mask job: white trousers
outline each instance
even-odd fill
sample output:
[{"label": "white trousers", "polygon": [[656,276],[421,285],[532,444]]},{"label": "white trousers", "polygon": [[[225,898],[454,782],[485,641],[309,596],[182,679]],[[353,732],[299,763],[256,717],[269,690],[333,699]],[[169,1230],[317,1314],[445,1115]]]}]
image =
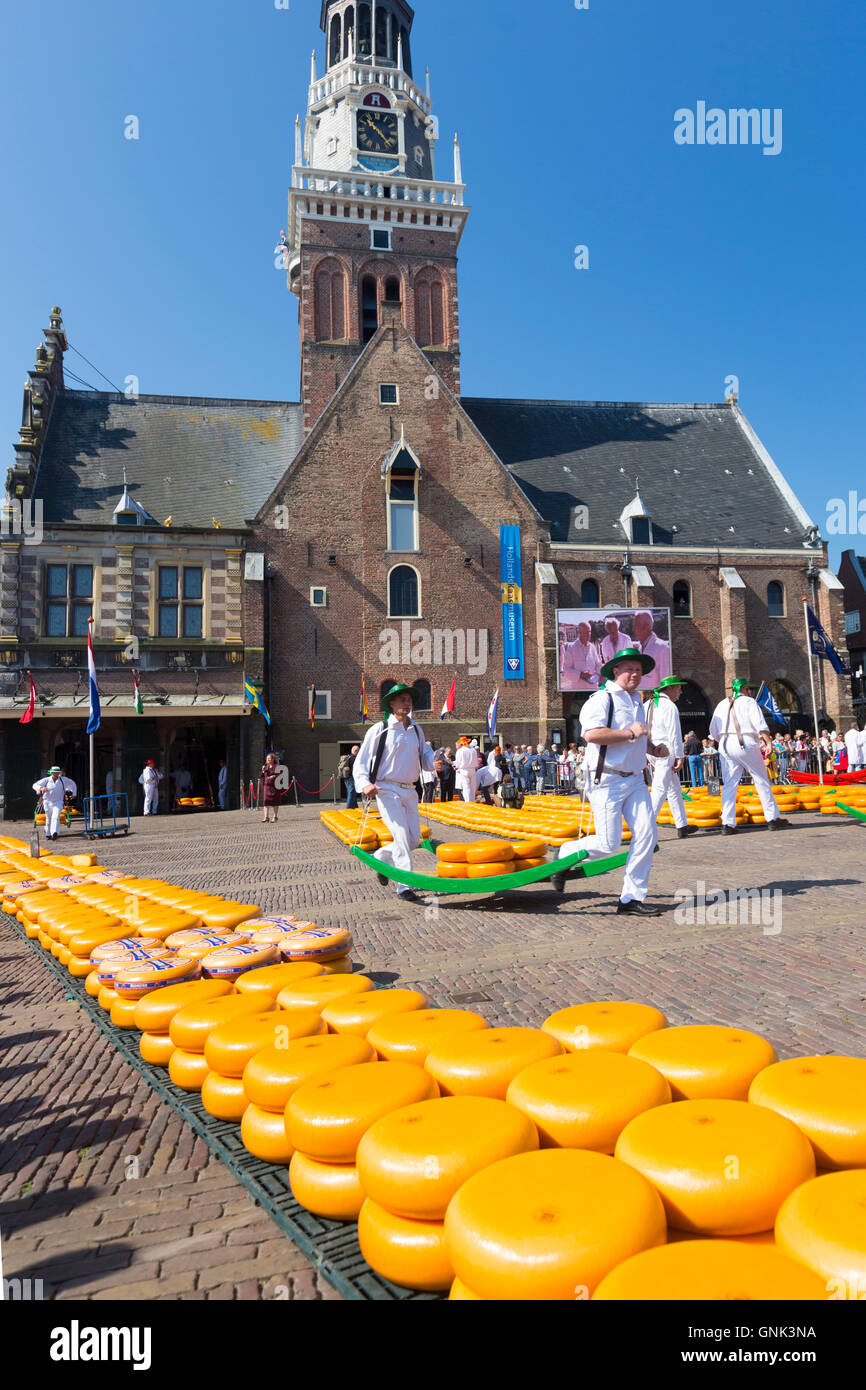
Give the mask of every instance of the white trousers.
[{"label": "white trousers", "polygon": [[51,804],[43,803],[45,811],[46,819],[45,830],[47,835],[51,836],[58,832],[62,807]]},{"label": "white trousers", "polygon": [[667,800],[677,829],[687,826],[687,818],[679,776],[673,769],[674,757],[666,758],[650,758],[649,762],[652,772],[651,800],[653,818],[656,819],[663,803]]},{"label": "white trousers", "polygon": [[478,777],[477,771],[467,771],[463,772],[458,772],[456,776],[456,787],[462,796],[464,800],[472,804],[476,800],[478,785],[477,777]]},{"label": "white trousers", "polygon": [[641,777],[622,778],[610,773],[604,773],[600,787],[589,792],[596,834],[579,840],[566,842],[560,849],[560,858],[585,848],[594,858],[615,854],[622,845],[623,817],[632,834],[620,898],[623,904],[633,900],[644,901],[647,895],[654,850],[657,842],[657,829],[649,791]]},{"label": "white trousers", "polygon": [[[420,819],[418,798],[413,788],[404,788],[388,783],[381,784],[377,799],[378,809],[387,828],[393,837],[393,842],[378,849],[374,857],[402,871],[412,872],[411,851],[420,847]],[[397,884],[398,895],[411,891],[408,885]]]},{"label": "white trousers", "polygon": [[156,810],[158,801],[158,784],[145,787],[144,812],[145,815],[152,814],[156,814]]},{"label": "white trousers", "polygon": [[767,822],[778,819],[781,813],[770,789],[770,783],[760,748],[752,742],[741,749],[735,735],[726,739],[720,753],[723,783],[721,791],[723,825],[731,827],[736,826],[736,789],[744,772],[748,773],[753,779]]}]

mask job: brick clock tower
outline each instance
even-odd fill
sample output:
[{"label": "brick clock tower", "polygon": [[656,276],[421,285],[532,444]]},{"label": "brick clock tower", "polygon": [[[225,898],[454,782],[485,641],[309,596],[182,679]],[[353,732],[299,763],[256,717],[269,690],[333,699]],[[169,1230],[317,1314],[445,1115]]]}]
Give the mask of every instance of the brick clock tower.
[{"label": "brick clock tower", "polygon": [[380,324],[397,316],[455,395],[460,393],[457,250],[469,210],[464,204],[459,145],[455,135],[453,183],[437,182],[434,163],[439,124],[433,112],[428,80],[423,91],[412,78],[411,31],[415,12],[402,0],[375,0],[357,5],[349,0],[324,0],[320,22],[326,36],[326,70],[317,78],[314,52],[305,129],[298,118],[289,213],[288,285],[300,301],[301,387],[305,434],[310,431]]}]

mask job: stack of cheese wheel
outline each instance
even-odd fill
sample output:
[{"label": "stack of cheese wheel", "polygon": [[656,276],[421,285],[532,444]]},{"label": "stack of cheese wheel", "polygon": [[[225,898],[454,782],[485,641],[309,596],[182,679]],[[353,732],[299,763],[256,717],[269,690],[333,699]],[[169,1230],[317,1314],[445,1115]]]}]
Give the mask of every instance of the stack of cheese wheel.
[{"label": "stack of cheese wheel", "polygon": [[[241,1122],[247,1103],[242,1080],[246,1065],[257,1053],[267,1049],[287,1049],[293,1039],[325,1033],[327,1029],[316,1009],[276,1011],[271,997],[261,1001],[262,1011],[223,1023],[208,1034],[203,1053],[209,1069],[201,1088],[202,1102],[206,1110],[218,1119]],[[238,996],[251,1001],[255,996]]]},{"label": "stack of cheese wheel", "polygon": [[670,1226],[705,1236],[735,1237],[771,1231],[781,1204],[792,1191],[815,1176],[814,1154],[807,1138],[790,1120],[768,1109],[739,1100],[689,1100],[644,1111],[625,1126],[616,1145],[615,1156],[644,1175],[661,1195]]},{"label": "stack of cheese wheel", "polygon": [[442,1040],[456,1035],[474,1032],[488,1028],[487,1021],[480,1015],[468,1010],[430,1008],[383,1018],[373,1025],[367,1033],[367,1039],[382,1060],[406,1062],[423,1067],[431,1050]]},{"label": "stack of cheese wheel", "polygon": [[358,1233],[362,1254],[375,1271],[397,1284],[424,1291],[447,1290],[455,1275],[445,1243],[444,1221],[449,1202],[465,1181],[492,1163],[539,1147],[535,1127],[529,1119],[501,1101],[483,1097],[460,1096],[425,1101],[394,1112],[377,1121],[363,1136],[358,1147],[357,1170],[366,1199],[359,1215]]},{"label": "stack of cheese wheel", "polygon": [[426,996],[417,990],[405,989],[382,989],[362,993],[342,995],[322,1010],[322,1017],[329,1030],[336,1033],[349,1033],[365,1039],[371,1028],[385,1019],[425,1009],[428,1002]]},{"label": "stack of cheese wheel", "polygon": [[660,1196],[642,1175],[614,1158],[582,1150],[544,1149],[503,1159],[469,1177],[452,1198],[445,1216],[445,1244],[456,1275],[469,1294],[485,1300],[571,1301],[589,1297],[606,1274],[633,1254],[665,1243],[665,1214]]},{"label": "stack of cheese wheel", "polygon": [[365,1132],[383,1116],[412,1104],[438,1097],[438,1086],[424,1070],[410,1064],[381,1062],[371,1067],[368,1063],[347,1066],[313,1077],[294,1091],[286,1106],[285,1121],[287,1140],[294,1150],[289,1172],[292,1190],[297,1202],[318,1215],[337,1220],[357,1220],[364,1198],[356,1166],[357,1148]]},{"label": "stack of cheese wheel", "polygon": [[515,871],[522,871],[541,866],[547,862],[547,842],[542,838],[535,838],[512,842],[512,848],[516,862],[514,866]]},{"label": "stack of cheese wheel", "polygon": [[242,940],[239,944],[221,947],[206,954],[202,960],[202,967],[207,978],[229,979],[233,984],[247,971],[274,964],[280,960],[280,949],[272,943],[255,943]]},{"label": "stack of cheese wheel", "polygon": [[667,1019],[657,1008],[639,1003],[618,1001],[598,1001],[564,1008],[549,1016],[542,1025],[542,1029],[558,1040],[567,1051],[600,1050],[607,1052],[625,1053],[645,1035],[667,1026]]},{"label": "stack of cheese wheel", "polygon": [[193,931],[183,931],[172,934],[165,943],[172,946],[180,959],[193,959],[201,962],[215,951],[244,943],[244,938],[234,933],[220,933],[210,932],[205,929],[200,929]]},{"label": "stack of cheese wheel", "polygon": [[438,1042],[429,1052],[424,1065],[426,1070],[437,1082],[444,1095],[484,1096],[504,1100],[510,1083],[527,1066],[561,1054],[565,1051],[558,1041],[542,1030],[523,1027],[505,1027],[451,1035]]},{"label": "stack of cheese wheel", "polygon": [[746,1100],[751,1083],[759,1072],[777,1060],[775,1051],[765,1039],[748,1031],[714,1025],[688,1025],[659,1029],[647,1033],[630,1047],[629,1054],[653,1065],[669,1082],[674,1100],[695,1099],[719,1099]]},{"label": "stack of cheese wheel", "polygon": [[468,877],[468,870],[466,856],[468,844],[460,842],[442,843],[436,848],[437,866],[437,876],[445,878],[459,878],[464,879]]},{"label": "stack of cheese wheel", "polygon": [[143,1060],[155,1066],[168,1067],[175,1045],[170,1036],[170,1025],[176,1014],[186,1007],[205,1004],[233,993],[230,982],[201,979],[167,986],[153,992],[136,1002],[133,1025],[142,1032],[138,1047]]},{"label": "stack of cheese wheel", "polygon": [[518,1073],[507,1089],[507,1102],[524,1113],[537,1127],[542,1146],[584,1149],[612,1155],[621,1131],[636,1116],[653,1107],[667,1105],[671,1099],[670,1087],[664,1077],[647,1063],[619,1053],[587,1050],[537,1062]]},{"label": "stack of cheese wheel", "polygon": [[[374,1062],[376,1057],[369,1045],[354,1035],[335,1036],[322,1033],[294,1039],[285,1047],[269,1047],[257,1053],[247,1062],[243,1075],[243,1088],[247,1103],[241,1122],[241,1137],[245,1146],[254,1156],[267,1162],[288,1164],[295,1152],[286,1132],[285,1113],[290,1098],[299,1087],[316,1075],[344,1067]],[[282,966],[274,969],[311,969],[307,966]]]},{"label": "stack of cheese wheel", "polygon": [[265,999],[269,999],[275,1002],[281,990],[304,980],[319,977],[325,973],[322,966],[311,962],[283,963],[256,968],[241,975],[236,983],[237,992]]},{"label": "stack of cheese wheel", "polygon": [[319,1012],[343,996],[365,993],[374,989],[374,982],[364,974],[342,976],[324,974],[313,978],[303,979],[283,987],[277,996],[277,1006],[283,1010],[316,1008]]},{"label": "stack of cheese wheel", "polygon": [[322,965],[339,962],[347,958],[353,944],[353,938],[346,929],[319,927],[312,923],[299,923],[293,931],[285,935],[280,943],[280,949],[284,960],[288,962],[312,962]]},{"label": "stack of cheese wheel", "polygon": [[[169,1023],[169,1038],[174,1047],[169,1060],[169,1075],[174,1084],[186,1091],[200,1091],[209,1069],[204,1053],[207,1040],[210,1034],[221,1025],[269,1011],[266,1001],[247,995],[233,993],[225,996],[185,1005],[174,1014]],[[231,987],[231,981],[217,980],[208,982]]]},{"label": "stack of cheese wheel", "polygon": [[111,1009],[111,1020],[117,1027],[134,1028],[135,1005],[147,995],[171,984],[197,980],[201,974],[201,966],[197,960],[184,960],[173,953],[169,958],[145,960],[126,965],[114,975],[114,985],[117,998]]},{"label": "stack of cheese wheel", "polygon": [[108,950],[116,943],[109,943],[109,947],[102,948],[103,954],[95,959],[91,956],[90,964],[93,968],[85,979],[85,986],[88,993],[96,997],[101,1007],[110,1013],[114,1005],[120,1001],[115,985],[116,977],[122,971],[151,960],[169,961],[174,959],[174,955],[159,943],[153,944],[131,939],[117,944],[117,950]]},{"label": "stack of cheese wheel", "polygon": [[515,872],[515,856],[512,844],[496,840],[481,840],[469,844],[466,848],[466,876],[470,879],[480,879],[509,874]]},{"label": "stack of cheese wheel", "polygon": [[281,927],[287,932],[297,931],[302,924],[298,918],[289,914],[265,914],[245,921],[236,928],[237,933],[247,938],[254,936],[261,929],[274,926]]}]

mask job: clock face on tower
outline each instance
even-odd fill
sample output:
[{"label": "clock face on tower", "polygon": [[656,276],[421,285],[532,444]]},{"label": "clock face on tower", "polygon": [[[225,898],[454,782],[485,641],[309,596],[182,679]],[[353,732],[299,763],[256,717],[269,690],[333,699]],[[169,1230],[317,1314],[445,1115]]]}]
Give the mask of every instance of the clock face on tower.
[{"label": "clock face on tower", "polygon": [[375,162],[375,167],[380,168],[387,162],[389,166],[396,167],[399,149],[398,118],[395,113],[368,109],[360,109],[357,114],[357,140],[359,152],[369,155],[379,156]]}]

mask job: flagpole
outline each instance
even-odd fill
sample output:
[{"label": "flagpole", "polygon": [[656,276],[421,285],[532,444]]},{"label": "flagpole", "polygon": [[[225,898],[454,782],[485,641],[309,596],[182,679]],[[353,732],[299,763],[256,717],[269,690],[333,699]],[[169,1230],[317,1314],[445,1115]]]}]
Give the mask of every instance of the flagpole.
[{"label": "flagpole", "polygon": [[808,599],[804,597],[803,602],[809,664],[810,682],[812,703],[813,719],[817,749],[819,784],[823,787],[824,781],[817,713],[816,697],[813,664],[813,657],[808,617]]}]

